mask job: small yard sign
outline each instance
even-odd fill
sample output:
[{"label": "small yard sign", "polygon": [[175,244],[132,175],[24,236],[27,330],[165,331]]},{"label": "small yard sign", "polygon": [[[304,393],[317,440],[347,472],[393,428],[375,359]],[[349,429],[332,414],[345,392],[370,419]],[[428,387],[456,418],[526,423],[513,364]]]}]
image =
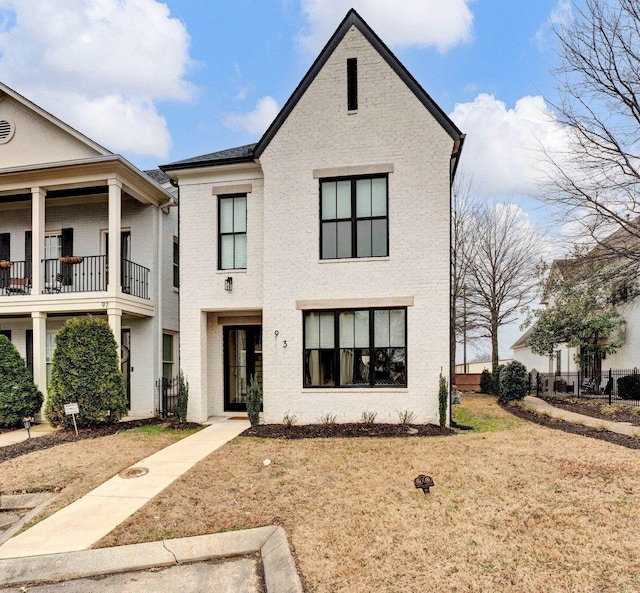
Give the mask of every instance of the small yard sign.
[{"label": "small yard sign", "polygon": [[65,415],[72,415],[76,436],[78,436],[77,426],[76,421],[75,415],[79,413],[79,408],[78,403],[69,403],[64,405]]}]

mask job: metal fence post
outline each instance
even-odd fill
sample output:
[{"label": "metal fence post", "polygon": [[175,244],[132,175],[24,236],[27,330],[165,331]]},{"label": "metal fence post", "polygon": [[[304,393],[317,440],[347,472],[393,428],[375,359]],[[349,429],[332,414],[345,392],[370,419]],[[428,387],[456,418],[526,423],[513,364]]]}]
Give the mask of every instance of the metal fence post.
[{"label": "metal fence post", "polygon": [[612,405],[612,395],[613,389],[612,374],[612,370],[610,367],[608,375],[608,381],[607,385],[609,386],[610,384],[609,393],[609,405]]}]

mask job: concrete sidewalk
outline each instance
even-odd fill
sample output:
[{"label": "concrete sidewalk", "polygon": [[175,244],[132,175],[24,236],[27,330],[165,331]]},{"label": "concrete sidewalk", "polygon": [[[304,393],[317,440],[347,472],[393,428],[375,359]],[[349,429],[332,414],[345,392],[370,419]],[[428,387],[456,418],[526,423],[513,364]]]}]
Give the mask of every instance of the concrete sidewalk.
[{"label": "concrete sidewalk", "polygon": [[534,396],[525,396],[524,401],[525,405],[539,412],[547,414],[553,417],[595,428],[605,428],[610,431],[620,434],[631,436],[640,435],[640,426],[635,426],[629,423],[623,422],[618,422],[587,416],[558,408],[541,399]]},{"label": "concrete sidewalk", "polygon": [[[21,442],[28,439],[29,435],[25,429],[19,429],[1,433],[0,434],[0,447],[7,446]],[[30,432],[30,438],[36,438],[50,434],[58,430],[46,423],[32,425]]]},{"label": "concrete sidewalk", "polygon": [[248,428],[249,422],[244,420],[219,419],[204,429],[175,443],[136,463],[128,473],[136,477],[124,478],[117,475],[73,503],[0,546],[0,558],[13,558],[87,550],[198,462]]}]

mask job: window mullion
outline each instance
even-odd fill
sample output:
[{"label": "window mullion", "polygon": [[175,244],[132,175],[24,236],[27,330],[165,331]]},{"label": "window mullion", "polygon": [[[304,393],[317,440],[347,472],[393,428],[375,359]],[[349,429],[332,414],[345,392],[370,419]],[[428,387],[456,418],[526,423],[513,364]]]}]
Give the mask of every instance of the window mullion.
[{"label": "window mullion", "polygon": [[357,224],[356,201],[356,180],[351,178],[351,212],[352,242],[352,246],[351,257],[354,258],[357,256]]},{"label": "window mullion", "polygon": [[340,351],[339,328],[339,311],[334,311],[334,386],[337,387],[341,385],[340,378]]},{"label": "window mullion", "polygon": [[369,358],[370,362],[369,383],[370,387],[373,387],[375,383],[375,372],[374,339],[374,309],[369,309]]}]

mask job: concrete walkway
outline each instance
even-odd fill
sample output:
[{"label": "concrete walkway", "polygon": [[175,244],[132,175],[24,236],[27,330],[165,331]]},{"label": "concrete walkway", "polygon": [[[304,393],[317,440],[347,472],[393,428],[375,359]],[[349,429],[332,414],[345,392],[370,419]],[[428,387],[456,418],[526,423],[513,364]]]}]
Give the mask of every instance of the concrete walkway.
[{"label": "concrete walkway", "polygon": [[117,475],[73,503],[0,546],[0,558],[13,558],[87,550],[201,460],[248,428],[250,423],[245,420],[218,419],[212,425],[169,446],[140,461],[129,469],[142,468],[140,472],[130,471],[130,476],[149,470],[139,477],[123,478]]},{"label": "concrete walkway", "polygon": [[618,422],[596,418],[579,414],[556,407],[541,399],[534,396],[526,396],[524,402],[527,406],[539,412],[547,414],[553,417],[595,428],[605,428],[610,431],[620,434],[631,436],[640,435],[640,426],[635,426],[625,422]]},{"label": "concrete walkway", "polygon": [[[25,429],[19,429],[1,433],[0,434],[0,447],[12,445],[28,439],[29,435]],[[30,437],[35,438],[47,435],[58,430],[46,423],[31,426]]]}]

